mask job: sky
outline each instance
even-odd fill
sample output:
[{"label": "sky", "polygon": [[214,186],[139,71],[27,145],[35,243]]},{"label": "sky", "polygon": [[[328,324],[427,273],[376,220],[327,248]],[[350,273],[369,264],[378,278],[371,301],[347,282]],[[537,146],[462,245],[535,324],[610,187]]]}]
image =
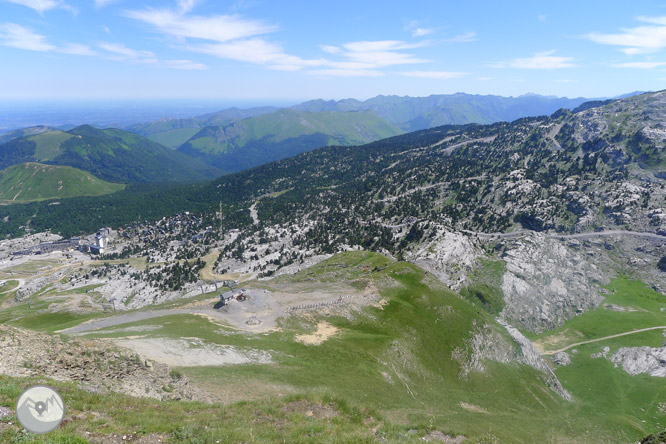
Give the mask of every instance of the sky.
[{"label": "sky", "polygon": [[365,99],[379,95],[423,96],[458,92],[515,96],[529,93],[588,98],[611,97],[635,91],[666,89],[666,2],[636,0],[630,1],[563,0],[557,1],[500,1],[288,0],[0,0],[0,101],[183,100],[222,100],[229,102],[297,103],[309,99]]}]

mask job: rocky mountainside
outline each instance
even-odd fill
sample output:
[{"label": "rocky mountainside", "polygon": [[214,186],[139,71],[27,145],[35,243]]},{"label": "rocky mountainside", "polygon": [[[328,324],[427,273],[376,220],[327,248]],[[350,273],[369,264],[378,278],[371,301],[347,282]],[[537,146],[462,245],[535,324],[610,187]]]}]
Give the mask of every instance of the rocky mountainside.
[{"label": "rocky mountainside", "polygon": [[[119,311],[142,308],[138,315],[165,310],[162,320],[137,325],[145,336],[189,337],[266,351],[278,365],[253,369],[250,380],[322,388],[321,373],[327,374],[326,383],[354,399],[368,399],[390,389],[375,401],[410,407],[419,419],[427,396],[439,410],[446,406],[445,423],[482,430],[515,431],[518,417],[530,419],[519,432],[532,436],[565,426],[578,442],[633,442],[664,425],[666,406],[660,398],[663,386],[666,273],[662,272],[666,249],[665,156],[666,92],[657,92],[540,117],[485,125],[444,126],[403,135],[360,146],[322,148],[202,184],[148,191],[126,190],[115,195],[63,201],[58,205],[28,204],[18,211],[10,207],[1,229],[28,223],[34,230],[67,234],[97,229],[101,219],[113,227],[114,246],[102,259],[86,265],[77,257],[50,258],[62,266],[24,278],[8,273],[5,319],[21,327],[42,318],[41,307],[64,309],[54,298],[65,296],[89,310],[112,301]],[[242,280],[250,299],[217,311],[201,311],[193,305],[217,303],[220,281]],[[255,332],[255,336],[225,330],[217,322],[202,328],[201,313],[230,321],[240,312],[252,315],[235,327]],[[215,374],[218,384],[231,374],[227,389],[249,375],[245,369],[224,368]],[[26,257],[5,264],[11,273],[32,269]],[[55,316],[47,319],[51,329],[80,334]],[[115,314],[99,321],[104,328],[117,317],[120,325],[133,319],[134,313]],[[536,412],[543,412],[558,425],[535,422]],[[95,292],[77,295],[75,289],[94,284]],[[256,333],[273,321],[280,331]],[[60,222],[77,213],[76,228]],[[95,320],[77,328],[94,328]],[[475,400],[457,398],[475,393]]]}]

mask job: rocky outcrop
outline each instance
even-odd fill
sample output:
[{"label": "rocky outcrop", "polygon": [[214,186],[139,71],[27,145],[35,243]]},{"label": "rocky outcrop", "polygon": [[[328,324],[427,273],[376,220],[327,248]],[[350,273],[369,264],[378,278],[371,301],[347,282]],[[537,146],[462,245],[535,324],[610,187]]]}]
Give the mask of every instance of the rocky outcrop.
[{"label": "rocky outcrop", "polygon": [[471,340],[465,345],[457,348],[452,352],[452,358],[461,364],[460,378],[466,379],[471,372],[485,372],[484,360],[489,360],[506,364],[512,362],[527,365],[538,370],[543,373],[544,381],[549,388],[567,400],[571,400],[571,395],[564,389],[554,373],[531,342],[515,328],[503,321],[498,321],[507,332],[509,337],[501,333],[498,328],[488,324],[478,325],[472,332]]},{"label": "rocky outcrop", "polygon": [[518,361],[543,372],[547,384],[549,388],[567,400],[572,400],[571,395],[565,390],[556,376],[529,339],[528,339],[514,327],[505,322],[500,320],[499,323],[504,327],[511,337],[520,348],[520,354]]},{"label": "rocky outcrop", "polygon": [[504,337],[497,329],[487,324],[476,328],[473,332],[471,339],[465,347],[458,347],[452,354],[453,358],[462,364],[460,377],[464,379],[472,372],[481,372],[485,371],[484,361],[489,360],[502,363],[508,363],[516,361],[517,357],[516,349],[513,344]]},{"label": "rocky outcrop", "polygon": [[421,244],[417,250],[407,257],[409,261],[431,272],[442,282],[453,290],[459,290],[466,283],[467,275],[476,265],[478,257],[485,254],[478,244],[468,236],[459,232],[453,232],[440,228],[432,241]]},{"label": "rocky outcrop", "polygon": [[656,377],[666,377],[666,346],[659,348],[643,347],[621,348],[611,356],[610,360],[616,367],[620,366],[623,370],[631,375],[645,374]]},{"label": "rocky outcrop", "polygon": [[502,288],[506,305],[500,315],[502,319],[534,332],[540,332],[558,327],[577,314],[596,307],[604,300],[599,293],[598,283],[607,283],[608,278],[594,264],[589,262],[584,255],[561,240],[550,238],[543,234],[533,233],[527,236],[506,242],[504,258],[507,270],[503,278]]},{"label": "rocky outcrop", "polygon": [[559,352],[555,354],[554,354],[551,359],[553,363],[554,364],[560,366],[565,366],[570,364],[571,362],[571,358],[569,354],[565,352]]},{"label": "rocky outcrop", "polygon": [[174,399],[211,401],[210,397],[204,391],[190,385],[186,376],[171,371],[167,365],[145,360],[130,351],[114,347],[102,341],[87,340],[80,342],[73,340],[64,341],[60,338],[26,330],[0,326],[0,374],[20,377],[41,376],[46,375],[55,380],[79,382],[81,388],[89,392],[102,393],[110,391],[120,392],[134,396],[149,397],[163,400]]}]

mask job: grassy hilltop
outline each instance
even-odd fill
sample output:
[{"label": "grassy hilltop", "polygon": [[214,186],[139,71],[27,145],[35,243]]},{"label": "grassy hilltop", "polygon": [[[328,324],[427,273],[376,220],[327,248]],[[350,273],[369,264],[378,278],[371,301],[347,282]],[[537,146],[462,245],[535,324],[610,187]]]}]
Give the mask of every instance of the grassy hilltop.
[{"label": "grassy hilltop", "polygon": [[91,174],[73,167],[49,165],[29,162],[12,166],[0,171],[0,203],[21,203],[60,198],[66,198],[84,196],[95,196],[113,193],[124,189],[126,185],[107,182],[97,178]]}]

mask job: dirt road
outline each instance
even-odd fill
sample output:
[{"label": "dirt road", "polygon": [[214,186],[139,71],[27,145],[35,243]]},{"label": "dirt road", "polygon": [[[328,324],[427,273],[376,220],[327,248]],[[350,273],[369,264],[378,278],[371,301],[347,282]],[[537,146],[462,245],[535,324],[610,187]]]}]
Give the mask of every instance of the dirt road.
[{"label": "dirt road", "polygon": [[658,327],[653,327],[635,330],[627,332],[617,334],[589,340],[585,341],[578,342],[556,350],[543,352],[540,354],[545,355],[552,355],[557,353],[562,352],[574,347],[590,343],[598,342],[614,338],[630,335],[647,331],[654,330],[662,329],[666,329],[666,326],[656,326]]}]

